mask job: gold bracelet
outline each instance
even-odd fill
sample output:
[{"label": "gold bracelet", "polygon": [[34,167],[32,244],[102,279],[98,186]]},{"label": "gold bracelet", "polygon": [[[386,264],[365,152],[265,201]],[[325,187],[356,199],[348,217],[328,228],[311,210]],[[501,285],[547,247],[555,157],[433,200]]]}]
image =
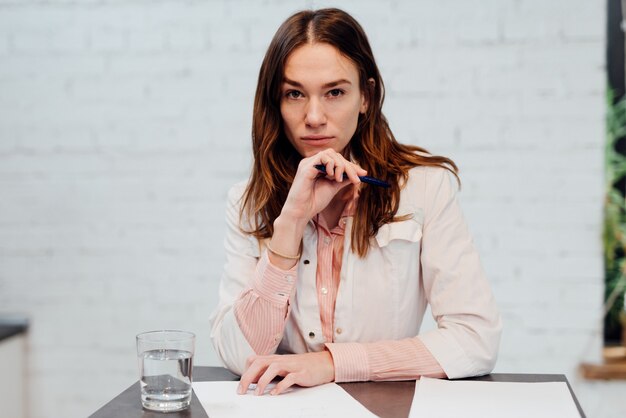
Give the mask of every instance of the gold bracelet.
[{"label": "gold bracelet", "polygon": [[293,260],[297,260],[301,257],[301,253],[299,253],[295,256],[291,256],[285,255],[279,252],[278,252],[271,248],[268,241],[266,244],[267,249],[272,253],[285,259]]}]

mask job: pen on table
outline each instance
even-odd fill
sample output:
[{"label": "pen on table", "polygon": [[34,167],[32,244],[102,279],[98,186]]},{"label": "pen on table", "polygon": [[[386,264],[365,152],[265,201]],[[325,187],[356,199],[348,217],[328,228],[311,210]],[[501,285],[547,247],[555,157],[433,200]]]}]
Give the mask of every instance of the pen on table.
[{"label": "pen on table", "polygon": [[[389,188],[390,184],[382,180],[373,177],[367,176],[358,176],[361,181],[368,184],[385,188]],[[322,173],[326,174],[326,170],[325,166],[321,164],[316,164],[315,168]],[[344,179],[348,179],[346,173],[344,173],[343,176]]]}]

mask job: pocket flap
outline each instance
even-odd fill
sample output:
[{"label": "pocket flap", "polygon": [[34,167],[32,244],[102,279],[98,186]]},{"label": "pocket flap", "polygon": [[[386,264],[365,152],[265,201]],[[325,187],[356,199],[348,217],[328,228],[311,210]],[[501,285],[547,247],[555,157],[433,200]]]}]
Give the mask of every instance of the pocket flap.
[{"label": "pocket flap", "polygon": [[375,238],[380,248],[389,244],[393,240],[398,239],[412,242],[416,242],[420,240],[422,236],[423,214],[423,210],[419,209],[410,215],[410,218],[402,221],[389,223],[380,227]]}]

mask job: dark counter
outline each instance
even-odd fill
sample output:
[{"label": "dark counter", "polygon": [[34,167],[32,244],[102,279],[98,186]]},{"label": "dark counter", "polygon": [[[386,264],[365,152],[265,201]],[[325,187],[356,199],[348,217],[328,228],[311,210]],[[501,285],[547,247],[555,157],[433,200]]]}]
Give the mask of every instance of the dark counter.
[{"label": "dark counter", "polygon": [[28,322],[25,320],[4,320],[0,316],[0,341],[2,341],[16,335],[24,333],[28,330]]}]

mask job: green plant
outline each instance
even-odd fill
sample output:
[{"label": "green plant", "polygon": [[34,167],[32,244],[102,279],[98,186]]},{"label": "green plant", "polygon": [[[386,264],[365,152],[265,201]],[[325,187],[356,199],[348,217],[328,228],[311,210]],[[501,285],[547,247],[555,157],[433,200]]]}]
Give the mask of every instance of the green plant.
[{"label": "green plant", "polygon": [[615,102],[613,92],[609,89],[607,95],[607,123],[605,151],[605,165],[606,195],[604,209],[604,225],[603,230],[605,277],[605,308],[604,312],[605,316],[604,326],[606,339],[616,338],[621,335],[621,329],[626,326],[623,322],[624,296],[626,289],[626,202],[624,194],[617,186],[625,187],[623,181],[626,174],[626,156],[617,151],[616,147],[619,141],[626,136],[626,98]]}]

